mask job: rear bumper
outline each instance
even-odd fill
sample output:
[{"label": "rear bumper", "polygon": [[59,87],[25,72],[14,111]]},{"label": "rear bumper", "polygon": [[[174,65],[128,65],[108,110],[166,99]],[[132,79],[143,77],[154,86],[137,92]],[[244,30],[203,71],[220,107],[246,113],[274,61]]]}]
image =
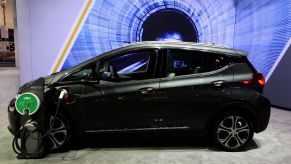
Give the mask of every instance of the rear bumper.
[{"label": "rear bumper", "polygon": [[263,96],[259,96],[257,99],[255,106],[256,115],[257,119],[257,127],[255,128],[255,132],[258,133],[264,131],[267,127],[269,122],[271,109],[271,105],[269,100]]}]

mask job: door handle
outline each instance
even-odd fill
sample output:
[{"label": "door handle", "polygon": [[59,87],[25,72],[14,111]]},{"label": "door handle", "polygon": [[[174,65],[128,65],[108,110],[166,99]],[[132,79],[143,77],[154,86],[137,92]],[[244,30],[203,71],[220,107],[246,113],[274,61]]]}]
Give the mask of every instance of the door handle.
[{"label": "door handle", "polygon": [[145,94],[150,94],[154,93],[154,88],[150,87],[146,88],[142,88],[138,90],[140,93],[144,95]]},{"label": "door handle", "polygon": [[221,80],[219,81],[215,81],[211,83],[216,87],[220,87],[226,84],[228,82]]}]

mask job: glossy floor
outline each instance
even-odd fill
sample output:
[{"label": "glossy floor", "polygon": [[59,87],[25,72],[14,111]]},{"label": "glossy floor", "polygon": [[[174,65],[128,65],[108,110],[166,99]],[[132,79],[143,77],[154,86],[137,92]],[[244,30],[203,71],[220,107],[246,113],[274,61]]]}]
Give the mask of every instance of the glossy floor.
[{"label": "glossy floor", "polygon": [[273,108],[272,110],[270,124],[266,131],[255,135],[249,151],[232,153],[228,152],[221,152],[210,146],[202,144],[198,142],[169,140],[171,143],[163,140],[133,141],[132,140],[127,143],[113,142],[115,143],[103,143],[101,148],[96,147],[70,151],[65,153],[54,154],[50,155],[44,159],[38,160],[17,160],[11,146],[12,138],[7,129],[7,114],[6,109],[8,102],[16,93],[19,83],[19,74],[17,70],[11,69],[0,68],[0,133],[0,164],[5,163],[30,163],[34,164],[55,162],[53,163],[91,163],[108,163],[112,164],[117,163],[130,163],[134,164],[139,163],[165,163],[169,164],[174,163],[232,163],[290,163],[291,159],[291,112]]}]

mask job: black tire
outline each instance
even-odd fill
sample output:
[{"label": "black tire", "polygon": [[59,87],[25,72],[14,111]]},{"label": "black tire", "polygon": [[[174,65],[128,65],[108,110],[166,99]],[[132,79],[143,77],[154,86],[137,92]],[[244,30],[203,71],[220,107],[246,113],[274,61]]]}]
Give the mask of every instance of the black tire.
[{"label": "black tire", "polygon": [[212,139],[215,145],[222,150],[232,152],[245,150],[245,149],[252,139],[253,139],[254,131],[253,125],[248,116],[242,113],[233,111],[225,114],[218,118],[215,122],[211,133]]},{"label": "black tire", "polygon": [[48,151],[53,153],[56,152],[62,152],[68,150],[71,140],[71,128],[70,124],[66,118],[66,117],[61,114],[58,114],[54,120],[54,116],[50,116],[49,121],[48,119],[49,124],[48,124],[50,129],[52,124],[53,124],[53,126],[50,133],[48,135],[46,145]]}]

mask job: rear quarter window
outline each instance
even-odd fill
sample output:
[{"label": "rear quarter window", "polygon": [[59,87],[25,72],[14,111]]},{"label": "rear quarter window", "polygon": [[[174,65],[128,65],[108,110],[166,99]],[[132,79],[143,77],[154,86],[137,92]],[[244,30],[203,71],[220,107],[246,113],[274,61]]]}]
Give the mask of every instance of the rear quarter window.
[{"label": "rear quarter window", "polygon": [[233,56],[231,59],[232,62],[235,63],[243,63],[247,64],[249,68],[250,68],[253,73],[257,73],[257,71],[253,65],[251,63],[246,56]]}]

